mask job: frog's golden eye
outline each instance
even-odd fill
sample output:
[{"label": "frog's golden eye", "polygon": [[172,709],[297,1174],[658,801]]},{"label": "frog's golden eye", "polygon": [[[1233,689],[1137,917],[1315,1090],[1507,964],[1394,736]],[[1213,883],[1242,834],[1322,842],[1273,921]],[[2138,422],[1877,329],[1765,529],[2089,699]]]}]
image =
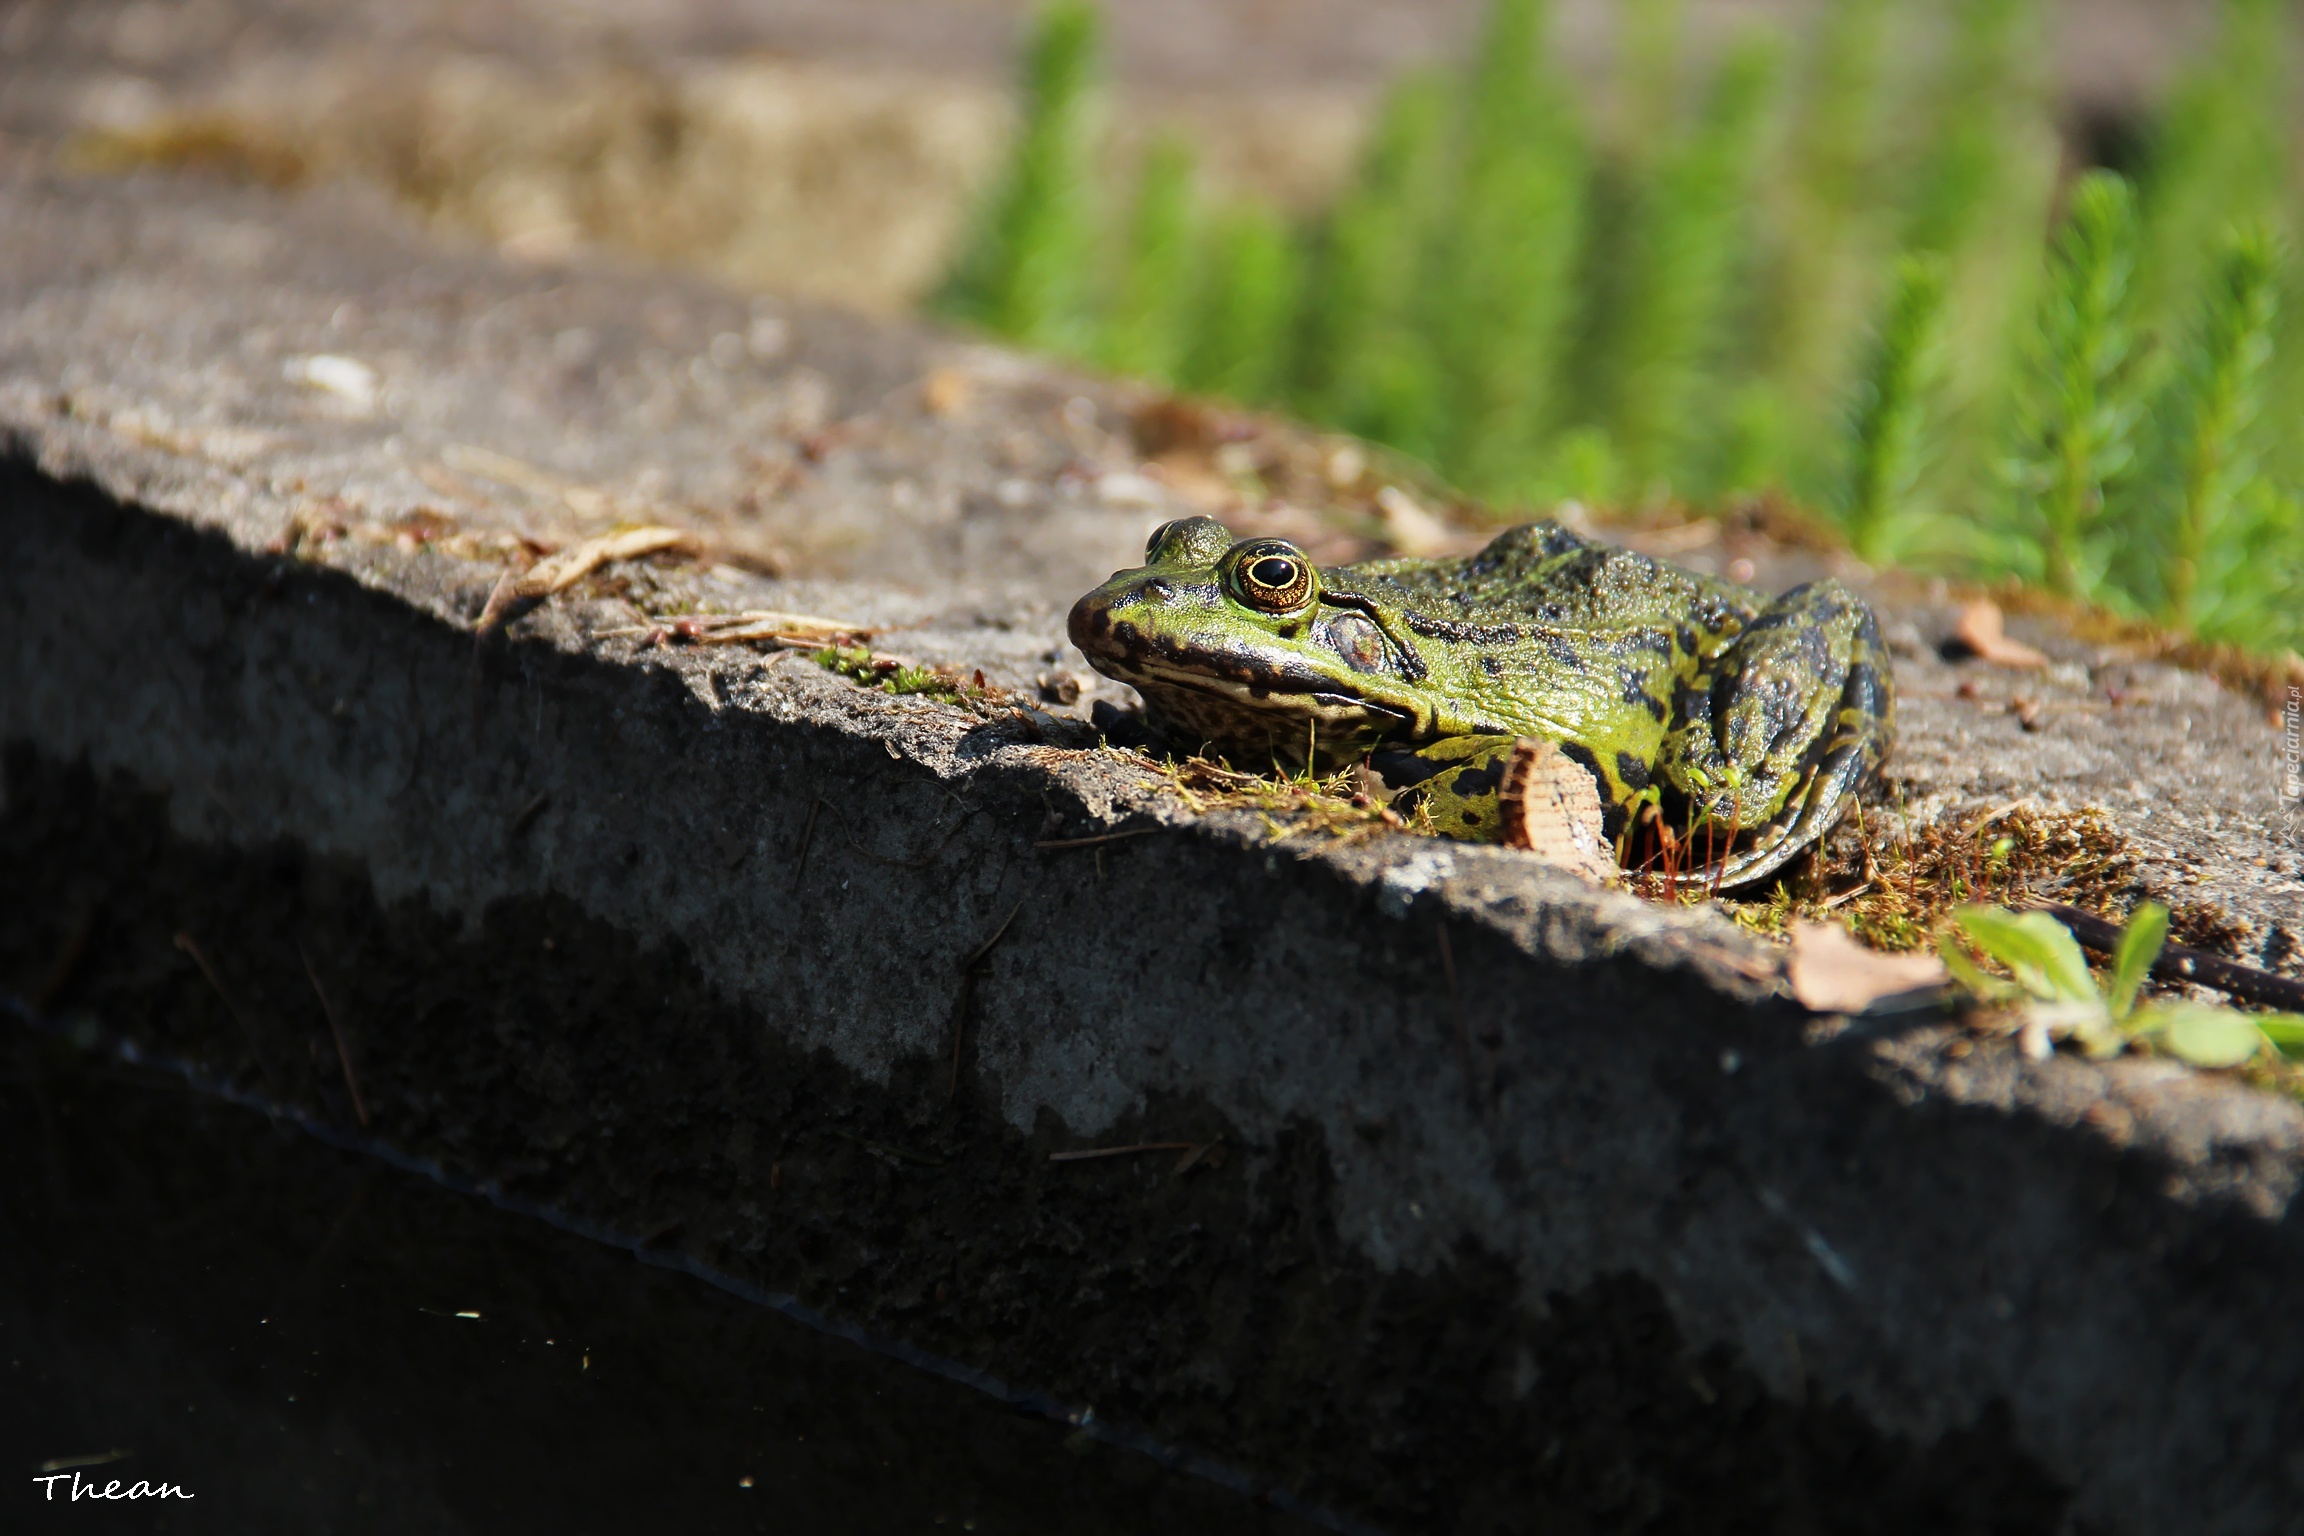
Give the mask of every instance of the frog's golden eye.
[{"label": "frog's golden eye", "polygon": [[1314,577],[1310,563],[1294,546],[1278,540],[1258,540],[1238,546],[1230,566],[1230,584],[1236,597],[1249,606],[1268,613],[1286,613],[1302,609],[1312,598]]}]

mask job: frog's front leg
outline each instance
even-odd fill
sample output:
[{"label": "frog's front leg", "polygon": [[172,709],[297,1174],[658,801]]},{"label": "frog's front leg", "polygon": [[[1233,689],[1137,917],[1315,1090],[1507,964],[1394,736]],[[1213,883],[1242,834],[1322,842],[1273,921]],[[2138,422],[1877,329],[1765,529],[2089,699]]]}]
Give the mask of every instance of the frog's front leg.
[{"label": "frog's front leg", "polygon": [[1774,873],[1829,832],[1885,757],[1892,737],[1893,701],[1888,658],[1871,608],[1835,580],[1826,579],[1785,592],[1717,655],[1694,683],[1681,688],[1659,769],[1681,803],[1682,816],[1669,818],[1727,839],[1750,833],[1749,841],[1700,874],[1708,884],[1723,887],[1750,884]]}]

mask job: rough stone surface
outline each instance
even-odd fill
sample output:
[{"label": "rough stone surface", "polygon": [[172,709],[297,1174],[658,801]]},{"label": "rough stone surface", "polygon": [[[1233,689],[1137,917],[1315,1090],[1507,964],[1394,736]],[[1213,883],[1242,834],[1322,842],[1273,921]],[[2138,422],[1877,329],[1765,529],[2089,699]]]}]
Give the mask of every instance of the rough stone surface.
[{"label": "rough stone surface", "polygon": [[[1244,1470],[1358,1522],[1413,1529],[2284,1530],[2300,1506],[2295,1203],[2304,1110],[2228,1081],[2149,1061],[2028,1060],[1933,1021],[1812,1018],[1782,995],[1776,954],[1717,915],[1593,889],[1498,848],[1274,836],[1251,814],[1191,817],[1141,758],[1097,746],[1074,705],[976,711],[859,688],[796,655],[648,647],[639,602],[773,608],[897,626],[876,643],[1025,689],[1061,670],[1060,608],[1178,507],[1130,471],[1118,390],[945,339],[608,271],[516,268],[422,244],[361,203],[20,178],[0,189],[0,739],[0,980],[46,1016],[350,1135]],[[1896,790],[1914,815],[2014,799],[2099,805],[2144,856],[2144,886],[2215,903],[2254,958],[2294,969],[2298,850],[2277,845],[2277,740],[2261,709],[2192,674],[2026,628],[2059,662],[2026,679],[2038,730],[1993,706],[2019,683],[1940,656],[1950,606],[1883,592],[1906,702]],[[514,536],[565,539],[639,512],[692,526],[719,557],[608,572],[480,644],[471,629]],[[1051,1152],[1222,1140],[1187,1170],[1174,1150],[1052,1163]],[[315,388],[313,356],[359,361],[374,391]]]}]

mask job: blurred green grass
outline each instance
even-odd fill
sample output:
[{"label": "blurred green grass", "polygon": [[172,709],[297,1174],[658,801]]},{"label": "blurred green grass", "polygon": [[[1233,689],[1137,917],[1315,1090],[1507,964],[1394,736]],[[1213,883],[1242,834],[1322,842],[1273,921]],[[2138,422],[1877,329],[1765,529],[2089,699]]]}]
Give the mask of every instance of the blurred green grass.
[{"label": "blurred green grass", "polygon": [[1863,558],[2030,584],[2259,652],[2304,647],[2304,280],[2288,240],[2302,214],[2295,11],[2281,0],[2224,0],[2214,42],[2185,68],[2119,166],[2068,165],[2044,79],[2041,0],[1838,0],[1797,36],[1754,28],[1702,66],[1684,51],[1681,0],[1621,0],[1617,79],[1571,85],[1551,53],[1545,0],[1496,0],[1469,60],[1399,80],[1372,130],[1354,183],[1308,220],[1239,200],[1211,207],[1183,141],[1155,145],[1133,189],[1094,183],[1101,17],[1089,0],[1054,0],[1025,44],[1024,121],[1010,167],[937,304],[947,316],[1172,386],[1290,412],[1413,454],[1472,497],[1507,512],[1575,497],[1610,509],[1707,511],[1773,497],[1836,525]]}]

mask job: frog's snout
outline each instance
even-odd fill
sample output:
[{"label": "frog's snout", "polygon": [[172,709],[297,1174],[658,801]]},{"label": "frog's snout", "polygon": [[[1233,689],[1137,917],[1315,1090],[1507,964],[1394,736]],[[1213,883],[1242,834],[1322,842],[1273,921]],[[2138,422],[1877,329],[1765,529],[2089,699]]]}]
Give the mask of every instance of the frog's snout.
[{"label": "frog's snout", "polygon": [[1109,639],[1111,627],[1110,614],[1101,589],[1082,596],[1069,611],[1067,628],[1070,641],[1083,652],[1091,655],[1096,654]]},{"label": "frog's snout", "polygon": [[1087,655],[1124,656],[1137,647],[1143,637],[1140,627],[1129,622],[1127,612],[1150,603],[1164,602],[1172,598],[1175,590],[1168,580],[1157,576],[1147,578],[1117,579],[1081,597],[1071,609],[1068,619],[1068,633],[1072,643]]}]

